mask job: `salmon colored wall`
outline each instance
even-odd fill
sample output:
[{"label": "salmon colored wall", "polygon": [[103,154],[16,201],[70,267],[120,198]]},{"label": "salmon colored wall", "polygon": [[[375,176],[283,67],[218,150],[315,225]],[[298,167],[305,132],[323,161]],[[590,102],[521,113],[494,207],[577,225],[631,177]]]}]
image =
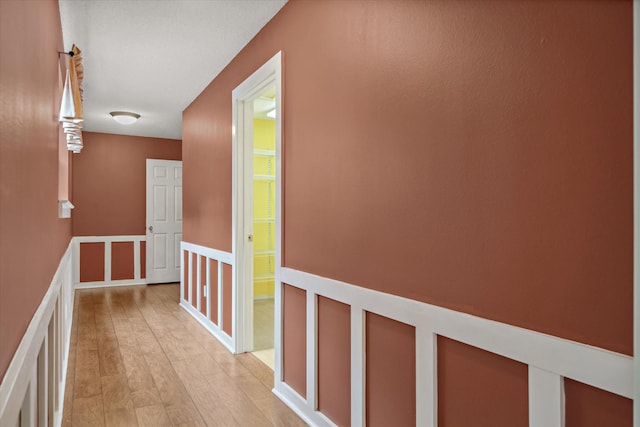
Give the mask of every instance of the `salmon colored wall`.
[{"label": "salmon colored wall", "polygon": [[185,240],[225,251],[231,251],[231,184],[232,178],[231,91],[277,52],[283,51],[284,265],[297,269],[631,355],[632,351],[632,2],[434,2],[390,1],[308,2],[291,0],[183,113]]},{"label": "salmon colored wall", "polygon": [[2,0],[0,4],[0,50],[2,54],[0,70],[0,97],[2,106],[0,112],[0,259],[0,378],[4,377],[7,368],[27,328],[49,285],[71,238],[71,220],[58,218],[58,139],[59,125],[57,121],[60,97],[60,63],[57,52],[64,50],[57,0],[45,0],[37,2]]},{"label": "salmon colored wall", "polygon": [[75,236],[94,235],[98,236],[111,235],[145,235],[146,219],[146,158],[173,160],[181,160],[181,141],[178,140],[83,132],[84,148],[81,154],[76,156],[73,163],[73,192],[72,201],[75,206],[73,213],[73,232]]},{"label": "salmon colored wall", "polygon": [[416,426],[416,396],[415,327],[372,313],[366,313],[366,419],[368,427],[409,426]]},{"label": "salmon colored wall", "polygon": [[103,281],[105,277],[105,244],[101,242],[93,242],[89,243],[80,243],[80,248],[79,250],[81,262],[80,267],[80,282],[84,282]]},{"label": "salmon colored wall", "polygon": [[438,426],[445,427],[467,426],[488,427],[500,426],[525,427],[529,425],[528,412],[528,369],[527,365],[439,336],[437,341],[438,355]]},{"label": "salmon colored wall", "polygon": [[283,375],[284,381],[302,396],[306,398],[306,292],[298,288],[288,285],[283,285],[282,298],[283,304],[282,315],[283,329],[282,333],[283,361]]},{"label": "salmon colored wall", "polygon": [[233,301],[232,296],[233,270],[231,265],[227,264],[223,264],[222,274],[223,276],[223,305],[222,309],[223,313],[222,326],[223,331],[232,337]]},{"label": "salmon colored wall", "polygon": [[112,280],[133,279],[134,277],[134,242],[113,242],[111,245],[112,256],[111,263],[111,274]]},{"label": "salmon colored wall", "polygon": [[140,264],[141,278],[146,278],[146,242],[141,240],[140,245]]},{"label": "salmon colored wall", "polygon": [[613,394],[607,392],[569,379],[565,379],[565,411],[566,427],[597,427],[601,426],[614,427],[632,427],[633,409],[631,399],[623,399]]},{"label": "salmon colored wall", "polygon": [[318,297],[317,305],[318,329],[318,348],[317,352],[318,364],[318,410],[340,427],[351,425],[351,356],[350,345],[351,341],[350,334],[351,323],[350,318],[350,306],[324,297]]},{"label": "salmon colored wall", "polygon": [[218,285],[218,265],[217,261],[213,260],[209,260],[209,266],[211,274],[210,279],[210,298],[211,302],[210,315],[210,320],[218,327]]}]

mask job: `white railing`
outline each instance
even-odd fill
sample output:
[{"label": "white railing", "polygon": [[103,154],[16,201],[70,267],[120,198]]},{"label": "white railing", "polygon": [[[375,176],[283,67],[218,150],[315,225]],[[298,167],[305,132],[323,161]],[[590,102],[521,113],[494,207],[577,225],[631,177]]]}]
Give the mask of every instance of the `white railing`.
[{"label": "white railing", "polygon": [[[307,300],[306,351],[306,400],[276,376],[274,392],[310,424],[320,426],[334,426],[326,416],[317,410],[317,299],[319,295],[349,305],[351,312],[351,425],[355,427],[366,425],[365,414],[365,312],[371,312],[415,327],[416,345],[416,426],[437,427],[437,336],[440,335],[529,365],[528,393],[529,399],[529,426],[534,427],[560,427],[564,425],[564,377],[568,378],[629,398],[633,398],[633,358],[622,354],[428,304],[360,287],[288,268],[280,268],[277,285],[281,287],[283,283],[305,290]],[[276,330],[277,344],[282,352],[280,333]]]},{"label": "white railing", "polygon": [[[90,288],[110,286],[118,286],[146,284],[146,279],[141,277],[141,242],[146,241],[145,235],[124,235],[122,236],[77,236],[73,238],[74,275],[73,277],[76,288]],[[80,271],[82,260],[80,246],[84,243],[104,243],[104,278],[100,281],[80,282]],[[132,278],[115,280],[112,279],[112,242],[133,242],[133,258],[134,274]]]},{"label": "white railing", "polygon": [[[230,253],[182,241],[181,246],[181,265],[180,306],[195,318],[233,353],[235,353],[235,342],[223,329],[230,325],[225,325],[224,286],[224,264],[233,267],[234,263],[233,255]],[[213,320],[211,307],[212,295],[217,295],[217,317]],[[217,288],[213,290],[211,284],[214,273],[217,278]],[[201,304],[204,291],[206,309],[203,315]],[[210,261],[215,261],[217,265],[216,271],[211,271]],[[205,260],[206,271],[202,271],[202,259]],[[196,274],[195,281],[196,289],[194,294],[194,267]],[[201,286],[203,275],[205,279],[205,286]],[[193,263],[193,254],[196,254],[196,264]],[[183,264],[187,253],[187,266]],[[185,271],[187,276],[185,281]]]},{"label": "white railing", "polygon": [[72,244],[71,242],[60,263],[48,290],[36,311],[0,385],[0,426],[45,426],[60,426],[62,421],[64,394],[72,318],[74,294],[72,275]]}]

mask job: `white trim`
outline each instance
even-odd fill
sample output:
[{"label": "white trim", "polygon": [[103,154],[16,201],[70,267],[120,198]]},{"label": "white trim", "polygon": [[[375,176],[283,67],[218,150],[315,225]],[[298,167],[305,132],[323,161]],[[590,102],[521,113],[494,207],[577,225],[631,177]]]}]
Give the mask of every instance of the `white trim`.
[{"label": "white trim", "polygon": [[141,252],[141,241],[136,241],[138,242],[134,242],[134,279],[140,279],[141,277],[141,258],[140,260]]},{"label": "white trim", "polygon": [[[342,282],[287,268],[281,268],[281,280],[288,284],[350,305],[357,301],[368,311],[411,325],[420,325],[435,333],[502,356],[549,371],[628,398],[633,397],[632,357],[596,347],[521,328],[433,305],[352,285]],[[490,333],[478,333],[486,330]]]},{"label": "white trim", "polygon": [[437,335],[429,330],[424,330],[423,326],[416,326],[415,334],[416,344],[416,361],[428,361],[424,363],[416,363],[416,402],[421,402],[424,404],[416,405],[416,425],[428,427],[436,427],[438,423],[437,412],[438,407],[437,402]]},{"label": "white trim", "polygon": [[283,318],[282,313],[282,294],[284,285],[277,280],[274,284],[275,297],[274,295],[274,383],[280,383],[284,380],[283,373],[282,356],[283,352],[281,344],[282,342]]},{"label": "white trim", "polygon": [[[181,272],[182,279],[187,273],[187,280],[181,280],[181,295],[180,306],[197,320],[232,353],[236,353],[235,340],[223,330],[224,306],[222,302],[224,285],[223,268],[224,264],[230,265],[234,270],[232,254],[183,241],[181,245],[180,256],[184,263],[184,253],[188,254],[187,269]],[[207,315],[203,315],[200,310],[200,298],[195,302],[193,298],[201,295],[199,290],[194,294],[192,290],[192,273],[196,267],[198,284],[200,283],[201,273],[201,264],[203,257],[206,263],[206,275],[207,285],[206,299]],[[210,261],[217,261],[218,289],[211,289]],[[218,313],[217,324],[211,320],[211,295],[215,292],[218,296]],[[194,253],[198,261],[195,267],[192,261]],[[189,290],[185,290],[185,284],[189,286]]]},{"label": "white trim", "polygon": [[[75,289],[99,288],[108,287],[138,285],[144,285],[147,283],[146,279],[141,277],[141,242],[146,241],[145,235],[114,235],[112,236],[79,236],[73,237],[71,241],[73,257],[73,281]],[[80,245],[83,243],[104,243],[104,280],[87,282],[80,282],[80,272],[81,260]],[[129,242],[133,243],[133,255],[134,277],[130,279],[124,279],[112,280],[112,273],[111,269],[112,259],[112,243],[116,242]]]},{"label": "white trim", "polygon": [[351,381],[351,426],[358,426],[366,425],[365,399],[366,391],[365,385],[366,371],[366,363],[365,342],[366,330],[365,313],[362,307],[358,303],[351,305],[350,319],[351,327],[351,359],[350,363]]},{"label": "white trim", "polygon": [[112,276],[111,272],[112,266],[112,241],[105,241],[104,248],[104,282],[110,283],[112,280]]},{"label": "white trim", "polygon": [[318,331],[317,324],[317,298],[315,294],[310,293],[306,293],[306,395],[307,407],[309,411],[316,411],[318,407],[317,395],[316,391],[317,377],[317,345],[318,339],[317,335]]},{"label": "white trim", "polygon": [[184,242],[181,243],[180,258],[180,299],[181,301],[185,300],[185,282],[184,278],[185,272],[184,253],[185,251],[181,248],[183,248]]},{"label": "white trim", "polygon": [[217,293],[218,297],[217,300],[218,306],[217,317],[217,321],[216,323],[217,327],[222,328],[223,316],[223,267],[222,262],[218,260],[217,263],[217,274],[218,280],[217,282],[218,286]]},{"label": "white trim", "polygon": [[337,427],[334,423],[321,413],[317,411],[310,411],[306,410],[307,406],[307,401],[303,398],[287,384],[283,382],[277,382],[273,390],[273,393],[290,408],[305,422],[310,426],[325,427]]},{"label": "white trim", "polygon": [[222,251],[191,243],[183,241],[181,244],[181,249],[201,255],[207,258],[215,260],[220,261],[225,264],[233,265],[234,258],[231,253]]},{"label": "white trim", "polygon": [[565,400],[564,393],[564,379],[559,375],[551,373],[533,366],[528,366],[528,373],[529,415],[529,427],[564,427],[565,418],[564,413]]},{"label": "white trim", "polygon": [[201,256],[200,255],[196,255],[196,259],[197,263],[196,268],[196,310],[201,313],[201,260]]},{"label": "white trim", "polygon": [[210,299],[211,291],[211,275],[210,260],[205,258],[206,276],[205,275],[206,301],[206,318],[209,319],[211,318],[211,297]]},{"label": "white trim", "polygon": [[236,349],[241,352],[253,351],[253,295],[254,291],[253,246],[253,239],[248,239],[248,235],[254,235],[253,222],[253,201],[254,197],[253,188],[253,148],[254,144],[253,129],[253,99],[257,94],[253,95],[254,89],[250,89],[251,99],[246,98],[238,99],[235,103],[243,114],[242,122],[238,121],[238,126],[242,125],[242,139],[237,140],[242,153],[243,170],[241,193],[243,200],[242,205],[243,209],[239,212],[243,217],[241,246],[239,250],[239,255],[242,262],[236,262],[238,278],[235,282],[237,284],[233,288],[234,297],[232,303],[235,311],[233,335],[236,339]]},{"label": "white trim", "polygon": [[40,386],[38,389],[38,400],[37,404],[38,412],[38,419],[41,420],[41,425],[46,425],[46,421],[49,413],[48,403],[49,405],[49,395],[48,397],[49,386],[48,382],[49,378],[49,372],[48,335],[45,334],[38,357],[37,371],[38,375],[37,382]]},{"label": "white trim", "polygon": [[179,305],[189,314],[195,319],[227,348],[230,352],[235,353],[233,347],[233,341],[231,337],[225,333],[222,329],[217,327],[208,319],[187,302],[182,300]]},{"label": "white trim", "polygon": [[[437,369],[436,336],[440,335],[529,365],[530,373],[530,419],[533,426],[562,426],[564,414],[564,398],[562,379],[566,377],[629,398],[633,397],[633,358],[626,355],[448,309],[287,268],[280,268],[280,281],[304,290],[307,294],[307,322],[313,323],[318,305],[310,303],[319,295],[351,306],[351,424],[355,427],[366,425],[365,390],[365,312],[375,313],[416,327],[416,397],[416,424],[423,426],[437,426]],[[275,391],[291,408],[306,420],[312,420],[314,425],[327,425],[308,402],[292,390],[277,376],[275,380]],[[317,379],[308,365],[307,376],[307,395],[311,401],[317,392]],[[307,354],[318,351],[313,324],[307,326]],[[314,361],[308,354],[307,365]]]},{"label": "white trim", "polygon": [[[245,121],[252,119],[252,101],[267,88],[276,85],[276,148],[275,152],[276,162],[276,243],[275,262],[276,268],[275,287],[278,287],[278,268],[281,264],[281,216],[282,148],[282,53],[278,52],[268,61],[232,91],[232,223],[232,250],[235,268],[232,284],[234,292],[233,300],[234,312],[233,334],[237,351],[251,351],[253,343],[253,322],[252,318],[253,286],[248,284],[244,277],[251,277],[251,255],[246,236],[252,233],[252,218],[245,218],[245,204],[250,203],[244,181],[253,177],[251,163],[247,161],[248,153],[244,146],[244,141],[252,139],[246,133]],[[279,334],[274,334],[274,345],[276,356],[281,353],[278,348],[281,344],[278,340]],[[279,323],[281,313],[276,309],[280,306],[276,301],[275,322]],[[276,362],[274,374],[280,376],[281,365]],[[275,292],[275,299],[279,299],[279,293]],[[255,152],[251,146],[251,156]]]},{"label": "white trim", "polygon": [[633,1],[633,76],[634,98],[633,116],[634,140],[633,144],[634,160],[634,249],[633,253],[634,289],[634,341],[635,373],[634,426],[640,426],[640,5],[638,1]]},{"label": "white trim", "polygon": [[188,297],[187,301],[190,303],[188,304],[193,304],[193,273],[192,275],[193,269],[193,252],[188,251],[188,277],[187,275],[188,290],[187,295],[188,293]]},{"label": "white trim", "polygon": [[75,284],[75,289],[80,289],[103,288],[115,287],[124,286],[129,286],[146,285],[146,281],[144,279],[138,280],[125,279],[121,280],[115,280],[108,282],[101,281],[83,282]]},{"label": "white trim", "polygon": [[134,242],[145,241],[146,237],[143,235],[109,235],[107,236],[77,236],[73,237],[73,241],[80,243],[89,243],[112,242]]},{"label": "white trim", "polygon": [[34,422],[38,413],[42,424],[47,426],[49,422],[55,426],[61,426],[69,348],[74,294],[73,289],[73,242],[70,243],[62,258],[49,287],[31,320],[0,385],[0,425],[16,425],[22,409],[24,423]]}]

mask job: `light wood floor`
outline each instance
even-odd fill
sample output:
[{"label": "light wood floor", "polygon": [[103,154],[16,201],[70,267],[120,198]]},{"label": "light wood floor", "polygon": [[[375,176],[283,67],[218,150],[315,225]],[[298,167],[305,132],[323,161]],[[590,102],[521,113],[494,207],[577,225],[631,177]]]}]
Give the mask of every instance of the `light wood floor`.
[{"label": "light wood floor", "polygon": [[252,354],[268,366],[273,370],[275,365],[274,338],[274,298],[267,299],[254,300],[254,350]]},{"label": "light wood floor", "polygon": [[305,426],[304,422],[272,394],[273,372],[251,354],[232,355],[199,324],[178,306],[179,288],[176,284],[79,290],[76,294],[64,407],[63,426],[272,426]]},{"label": "light wood floor", "polygon": [[274,345],[274,298],[254,300],[254,350],[258,350],[273,349]]}]

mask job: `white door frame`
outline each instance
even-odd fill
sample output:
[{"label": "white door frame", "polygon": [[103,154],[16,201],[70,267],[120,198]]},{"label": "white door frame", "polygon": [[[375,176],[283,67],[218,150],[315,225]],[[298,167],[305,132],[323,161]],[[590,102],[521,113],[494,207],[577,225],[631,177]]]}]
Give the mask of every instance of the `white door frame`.
[{"label": "white door frame", "polygon": [[233,254],[235,262],[232,297],[234,310],[234,319],[232,331],[236,352],[240,353],[252,350],[253,344],[253,281],[247,278],[252,276],[252,260],[253,254],[252,245],[248,240],[248,230],[252,230],[253,219],[244,216],[246,203],[252,203],[252,194],[245,194],[246,179],[253,181],[253,173],[246,147],[253,147],[252,123],[253,119],[253,102],[266,88],[276,86],[276,221],[275,254],[274,344],[275,354],[275,374],[279,377],[281,370],[281,289],[280,274],[282,249],[281,245],[282,181],[282,80],[281,51],[268,61],[232,91],[232,137],[233,143],[232,224]]},{"label": "white door frame", "polygon": [[634,145],[633,149],[634,163],[634,251],[633,257],[634,285],[634,355],[635,377],[634,416],[634,426],[640,426],[640,2],[636,0],[633,4],[633,72],[634,102],[633,111]]}]

